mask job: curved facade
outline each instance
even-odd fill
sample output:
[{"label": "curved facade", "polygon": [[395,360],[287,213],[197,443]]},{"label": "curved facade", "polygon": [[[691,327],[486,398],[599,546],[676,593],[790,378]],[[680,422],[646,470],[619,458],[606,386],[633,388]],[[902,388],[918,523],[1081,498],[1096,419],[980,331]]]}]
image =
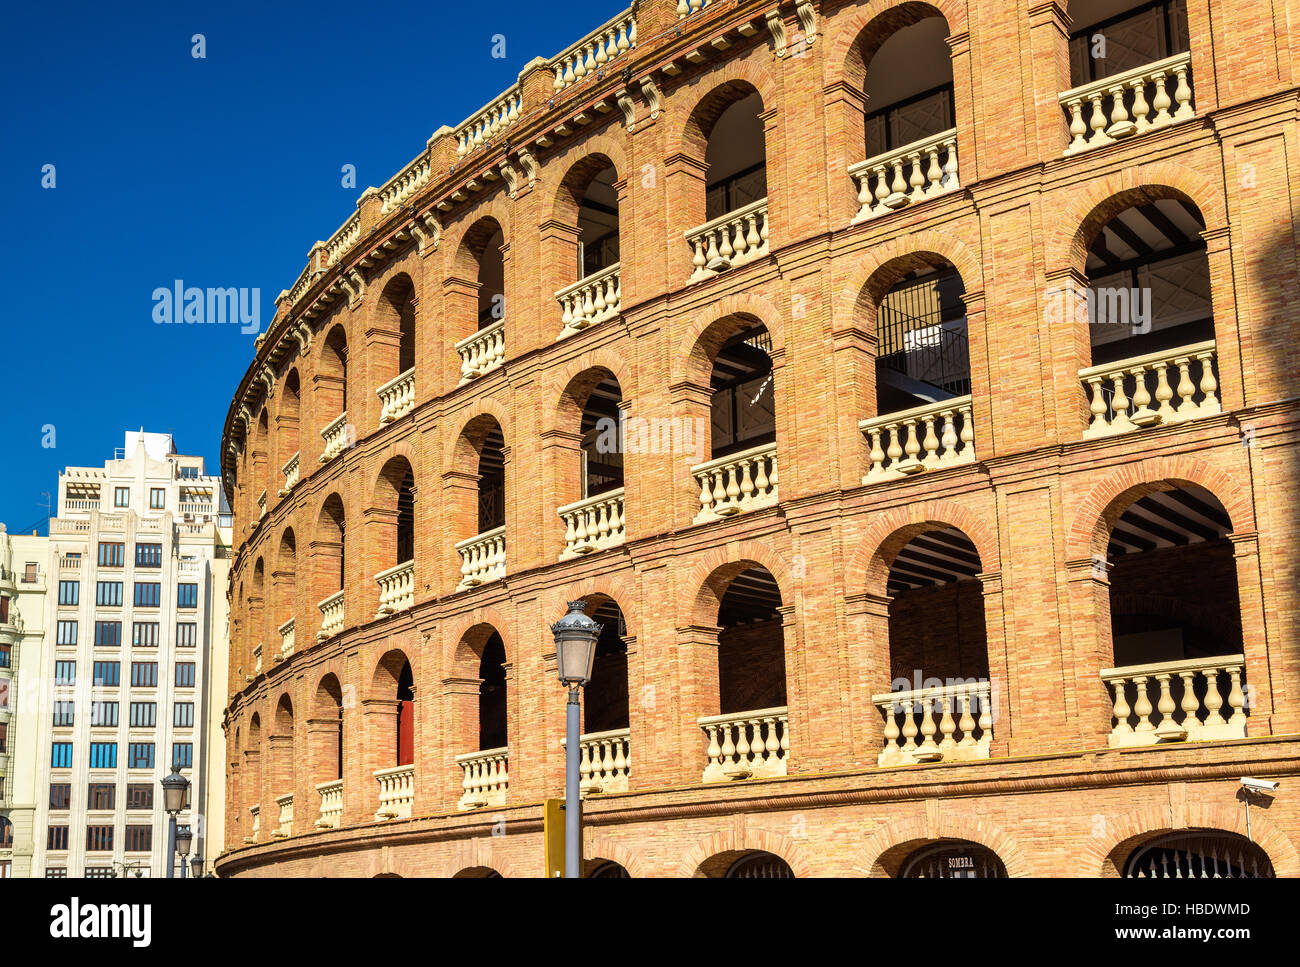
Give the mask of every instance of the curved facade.
[{"label": "curved facade", "polygon": [[1152,856],[1190,871],[1233,854],[1232,876],[1300,874],[1297,808],[1284,797],[1253,815],[1250,851],[1238,778],[1297,772],[1296,553],[1295,256],[1286,173],[1296,134],[1289,37],[1235,38],[1206,0],[1145,4],[708,3],[643,0],[553,59],[534,59],[514,86],[456,128],[441,127],[413,163],[359,204],[282,297],[226,417],[223,474],[234,509],[225,875],[542,875],[542,799],[562,794],[564,702],[548,627],[578,597],[605,627],[584,705],[585,856],[592,876],[1127,875]]}]

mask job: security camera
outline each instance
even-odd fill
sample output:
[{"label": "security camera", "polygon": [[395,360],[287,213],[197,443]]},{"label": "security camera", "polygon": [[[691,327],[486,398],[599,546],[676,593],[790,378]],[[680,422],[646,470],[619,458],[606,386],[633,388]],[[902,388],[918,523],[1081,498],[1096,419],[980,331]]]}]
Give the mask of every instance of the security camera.
[{"label": "security camera", "polygon": [[1278,781],[1246,777],[1239,779],[1242,786],[1252,791],[1270,793],[1276,792],[1280,784]]}]

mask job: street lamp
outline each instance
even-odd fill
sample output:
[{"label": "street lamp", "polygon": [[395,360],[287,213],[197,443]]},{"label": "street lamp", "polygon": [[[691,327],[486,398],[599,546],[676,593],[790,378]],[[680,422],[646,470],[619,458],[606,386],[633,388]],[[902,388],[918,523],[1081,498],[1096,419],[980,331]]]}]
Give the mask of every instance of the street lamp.
[{"label": "street lamp", "polygon": [[559,681],[569,688],[566,710],[566,768],[565,878],[579,878],[581,862],[579,772],[580,750],[580,689],[591,679],[597,640],[603,627],[585,614],[586,601],[569,601],[566,615],[550,627],[555,640]]},{"label": "street lamp", "polygon": [[203,872],[204,860],[201,854],[196,854],[190,861],[193,878],[200,878]]},{"label": "street lamp", "polygon": [[186,861],[191,849],[193,834],[190,826],[186,825],[178,828],[176,835],[176,850],[180,858],[181,879],[186,879]]},{"label": "street lamp", "polygon": [[184,806],[185,795],[190,782],[181,775],[178,765],[173,765],[171,774],[159,781],[163,788],[164,808],[169,817],[168,836],[168,845],[166,861],[166,878],[173,878],[177,831],[177,815]]}]

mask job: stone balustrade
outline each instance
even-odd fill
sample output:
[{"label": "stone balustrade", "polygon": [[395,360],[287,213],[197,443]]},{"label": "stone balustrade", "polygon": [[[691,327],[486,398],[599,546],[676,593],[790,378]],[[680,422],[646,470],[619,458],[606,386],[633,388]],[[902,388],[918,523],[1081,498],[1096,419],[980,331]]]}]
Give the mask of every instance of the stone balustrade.
[{"label": "stone balustrade", "polygon": [[988,758],[993,729],[990,682],[985,680],[873,695],[872,700],[884,717],[883,748],[878,758],[878,765],[887,766],[946,760],[953,761]]},{"label": "stone balustrade", "polygon": [[260,835],[261,820],[260,813],[260,805],[253,805],[249,807],[250,818],[251,816],[249,835],[245,837],[245,843],[251,844],[259,841]]},{"label": "stone balustrade", "polygon": [[774,505],[778,502],[777,454],[776,443],[769,443],[692,467],[691,472],[701,488],[699,498],[701,509],[694,522],[698,524]]},{"label": "stone balustrade", "polygon": [[59,571],[80,571],[82,558],[63,555],[59,557]]},{"label": "stone balustrade", "polygon": [[706,766],[703,773],[703,783],[724,782],[734,779],[761,778],[786,775],[789,744],[787,707],[781,707],[698,718],[698,723],[707,737]]},{"label": "stone balustrade", "polygon": [[413,367],[376,389],[376,394],[381,403],[380,427],[384,426],[401,418],[414,409],[415,401],[415,368]]},{"label": "stone balustrade", "polygon": [[253,673],[255,676],[261,674],[263,670],[263,643],[260,643],[254,647],[252,654],[254,664]]},{"label": "stone balustrade", "polygon": [[1071,141],[1063,153],[1067,156],[1111,144],[1123,139],[1194,117],[1190,52],[1185,52],[1149,64],[1076,87],[1059,94],[1059,99],[1068,120]]},{"label": "stone balustrade", "polygon": [[267,512],[267,491],[263,490],[257,498],[258,514],[259,520],[265,516]]},{"label": "stone balustrade", "polygon": [[851,165],[847,171],[857,186],[860,209],[853,219],[854,224],[959,188],[956,129],[952,128]]},{"label": "stone balustrade", "polygon": [[713,0],[677,0],[676,10],[679,20],[710,5]]},{"label": "stone balustrade", "polygon": [[379,588],[379,605],[377,617],[388,615],[411,607],[414,602],[414,561],[410,560],[375,574],[375,580]]},{"label": "stone balustrade", "polygon": [[569,559],[623,544],[626,540],[624,488],[620,487],[559,508],[557,512],[566,525],[565,548],[560,557],[560,561]]},{"label": "stone balustrade", "polygon": [[454,757],[463,774],[462,784],[463,792],[458,804],[459,809],[465,810],[504,805],[508,784],[508,748],[503,747],[460,755]]},{"label": "stone balustrade", "polygon": [[204,562],[200,560],[189,560],[183,559],[178,562],[177,573],[182,576],[197,576],[204,573]]},{"label": "stone balustrade", "polygon": [[515,123],[518,119],[522,110],[522,96],[517,86],[505,92],[487,107],[469,118],[456,129],[457,147],[457,157],[462,158],[488,143]]},{"label": "stone balustrade", "polygon": [[284,478],[284,483],[279,492],[280,497],[286,497],[298,482],[300,474],[300,452],[296,452],[283,466],[282,471]]},{"label": "stone balustrade", "polygon": [[188,502],[182,501],[179,506],[180,513],[193,515],[214,513],[214,509],[212,503],[200,502]]},{"label": "stone balustrade", "polygon": [[409,819],[412,814],[414,787],[414,764],[410,764],[377,770],[373,774],[379,786],[379,806],[374,818],[378,821],[397,819]]},{"label": "stone balustrade", "polygon": [[315,788],[321,800],[319,817],[314,824],[317,829],[339,828],[341,824],[343,808],[343,779],[339,779],[317,784]]},{"label": "stone balustrade", "polygon": [[859,428],[870,442],[869,469],[861,481],[865,484],[896,479],[925,470],[967,464],[975,461],[974,430],[970,394],[860,421]]},{"label": "stone balustrade", "polygon": [[70,511],[76,511],[95,510],[99,509],[100,503],[99,499],[87,498],[69,498],[64,501],[65,510]]},{"label": "stone balustrade", "polygon": [[583,38],[549,61],[550,68],[554,73],[553,90],[558,92],[603,69],[606,64],[634,47],[636,43],[636,22],[631,7]]},{"label": "stone balustrade", "polygon": [[335,233],[326,241],[324,249],[328,265],[332,266],[340,262],[350,249],[360,238],[360,212],[352,214]]},{"label": "stone balustrade", "polygon": [[278,632],[281,638],[281,646],[278,660],[283,660],[288,658],[294,653],[295,647],[295,619],[291,618],[278,628]]},{"label": "stone balustrade", "polygon": [[345,410],[319,432],[324,442],[324,449],[319,459],[320,463],[326,463],[344,451],[349,445],[347,414]]},{"label": "stone balustrade", "polygon": [[74,520],[54,518],[49,521],[49,533],[53,534],[64,533],[70,534],[88,532],[90,528],[89,520]]},{"label": "stone balustrade", "polygon": [[381,200],[381,214],[387,214],[397,210],[408,200],[429,183],[431,174],[428,152],[426,149],[379,189],[379,196]]},{"label": "stone balustrade", "polygon": [[497,368],[503,363],[505,352],[505,320],[501,319],[478,331],[455,345],[455,349],[460,357],[462,365],[460,386]]},{"label": "stone balustrade", "polygon": [[503,526],[479,534],[454,546],[462,562],[461,572],[462,577],[457,590],[473,588],[505,577],[505,530]]},{"label": "stone balustrade", "polygon": [[[580,793],[584,795],[627,791],[630,772],[630,729],[624,728],[580,735]],[[561,738],[561,749],[567,748],[567,739]]]},{"label": "stone balustrade", "polygon": [[288,794],[276,798],[276,803],[279,809],[278,826],[273,834],[273,838],[286,838],[292,835],[294,810],[293,805],[293,794]]},{"label": "stone balustrade", "polygon": [[691,282],[710,277],[729,268],[741,266],[768,254],[768,220],[767,197],[759,200],[685,232],[684,235],[692,251],[693,272],[690,278]]},{"label": "stone balustrade", "polygon": [[1128,432],[1141,428],[1210,416],[1221,412],[1216,374],[1217,356],[1214,340],[1202,342],[1086,368],[1079,371],[1092,417],[1083,434],[1085,439]]},{"label": "stone balustrade", "polygon": [[1159,742],[1206,741],[1246,737],[1245,695],[1243,689],[1244,655],[1231,655],[1177,660],[1101,670],[1100,676],[1113,694],[1113,723],[1109,739],[1109,747],[1118,748],[1152,745]]},{"label": "stone balustrade", "polygon": [[317,603],[322,616],[321,628],[317,635],[317,640],[324,640],[342,631],[344,626],[344,591],[340,590]]},{"label": "stone balustrade", "polygon": [[617,315],[621,308],[621,263],[617,263],[599,272],[594,273],[556,292],[555,296],[562,309],[562,327],[559,340]]}]

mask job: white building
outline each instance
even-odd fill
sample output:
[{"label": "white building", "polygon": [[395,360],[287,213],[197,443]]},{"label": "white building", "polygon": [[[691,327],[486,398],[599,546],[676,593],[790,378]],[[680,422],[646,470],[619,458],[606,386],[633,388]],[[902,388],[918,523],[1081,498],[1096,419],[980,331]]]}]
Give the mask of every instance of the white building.
[{"label": "white building", "polygon": [[[224,635],[230,521],[218,477],[205,475],[203,458],[176,454],[170,435],[128,431],[123,449],[101,467],[69,467],[59,475],[58,516],[51,519],[39,735],[33,876],[165,876],[166,820],[159,781],[177,764],[191,783],[190,800],[178,821],[194,829],[194,853],[214,855],[206,846],[210,756],[224,760],[224,748],[215,748],[209,721],[214,711],[209,684],[214,675],[224,678],[224,663],[213,665],[214,636]],[[223,820],[216,814],[211,825],[219,832]]]}]

